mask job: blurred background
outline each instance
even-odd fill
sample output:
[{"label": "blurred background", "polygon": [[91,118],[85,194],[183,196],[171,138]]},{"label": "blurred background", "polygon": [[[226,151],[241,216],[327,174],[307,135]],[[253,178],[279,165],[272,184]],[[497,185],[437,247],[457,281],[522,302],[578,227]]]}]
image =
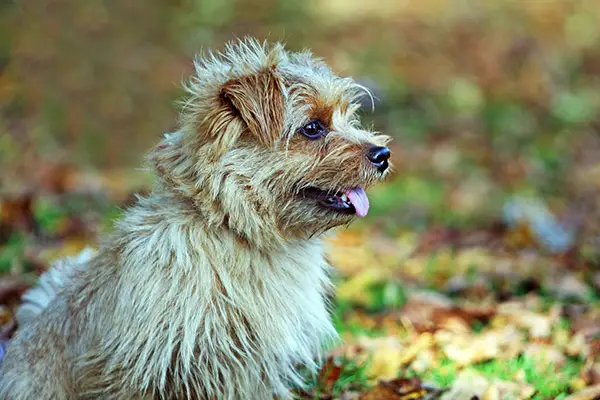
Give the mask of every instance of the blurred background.
[{"label": "blurred background", "polygon": [[[148,174],[139,168],[145,154],[164,132],[175,128],[180,82],[192,72],[192,57],[203,49],[220,49],[227,40],[248,35],[272,41],[282,40],[292,49],[310,48],[342,75],[352,75],[376,95],[375,112],[364,106],[362,121],[395,138],[392,147],[395,174],[386,183],[370,190],[371,215],[340,235],[331,252],[344,277],[360,276],[370,282],[403,282],[362,303],[376,303],[385,309],[405,303],[404,290],[407,282],[494,303],[520,292],[544,295],[568,286],[555,277],[574,276],[577,282],[561,300],[577,298],[579,305],[597,301],[600,282],[597,267],[600,173],[600,6],[596,0],[383,0],[375,2],[360,0],[146,0],[116,1],[94,0],[5,0],[0,3],[0,193],[3,203],[0,224],[0,268],[14,276],[43,270],[51,257],[76,250],[110,226],[110,220],[131,200],[130,193],[147,188]],[[364,278],[361,270],[376,263],[390,267],[384,278]],[[362,281],[352,284],[340,302],[355,305],[356,286],[368,285]],[[515,263],[506,277],[497,268],[499,257]],[[441,251],[437,270],[420,255]],[[462,248],[481,251],[460,258]],[[482,286],[488,288],[481,292],[465,289]],[[40,256],[51,247],[53,256]],[[588,354],[575,369],[579,372]]]}]

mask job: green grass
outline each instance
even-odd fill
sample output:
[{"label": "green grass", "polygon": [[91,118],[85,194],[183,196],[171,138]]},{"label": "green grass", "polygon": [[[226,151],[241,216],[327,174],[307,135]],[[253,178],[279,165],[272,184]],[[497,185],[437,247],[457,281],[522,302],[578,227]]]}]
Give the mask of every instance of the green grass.
[{"label": "green grass", "polygon": [[65,209],[56,205],[41,196],[40,198],[36,200],[33,210],[34,217],[43,232],[51,233],[56,232],[63,220],[69,216]]},{"label": "green grass", "polygon": [[518,371],[523,370],[526,382],[534,386],[536,390],[536,394],[533,398],[538,400],[553,398],[557,396],[567,394],[569,387],[569,381],[578,375],[583,365],[583,361],[573,358],[569,358],[564,365],[557,368],[550,364],[545,363],[526,356],[522,356],[508,361],[498,360],[494,360],[476,365],[472,368],[481,372],[488,378],[496,378],[509,381],[513,380],[515,375]]},{"label": "green grass", "polygon": [[18,233],[13,233],[9,238],[7,242],[0,246],[0,273],[8,273],[11,269],[15,261],[23,258],[25,251],[26,244],[26,240],[25,235]]},{"label": "green grass", "polygon": [[[488,379],[498,379],[513,382],[518,371],[523,370],[526,382],[534,387],[536,392],[532,399],[542,400],[549,399],[560,399],[567,395],[569,390],[569,381],[578,375],[583,365],[583,361],[573,358],[568,359],[565,365],[555,370],[554,366],[540,362],[528,357],[521,356],[510,360],[493,360],[471,366],[472,369],[479,372]],[[460,371],[455,362],[444,358],[439,366],[419,375],[409,370],[408,375],[417,376],[425,381],[433,383],[443,388],[447,388],[451,386]]]},{"label": "green grass", "polygon": [[321,399],[323,395],[327,396],[331,395],[333,398],[337,398],[343,393],[349,391],[361,392],[366,390],[370,387],[368,380],[367,372],[369,364],[369,360],[359,363],[351,359],[343,357],[338,357],[333,361],[333,365],[329,368],[340,368],[339,376],[332,382],[327,382],[327,375],[330,373],[331,369],[321,375],[326,378],[314,377],[308,380],[309,384],[307,388],[307,392],[312,393],[312,398],[316,400]]},{"label": "green grass", "polygon": [[342,369],[341,373],[332,390],[333,397],[336,398],[344,391],[351,390],[363,390],[368,388],[368,377],[367,375],[368,361],[361,364],[359,364],[352,360],[348,359],[341,359]]},{"label": "green grass", "polygon": [[341,335],[348,333],[354,336],[359,336],[361,335],[371,337],[380,336],[385,333],[380,330],[370,329],[359,324],[353,321],[348,321],[347,314],[354,308],[351,304],[343,302],[336,304],[332,313],[332,318],[335,329]]},{"label": "green grass", "polygon": [[432,369],[427,372],[423,375],[418,377],[425,381],[429,381],[433,382],[443,388],[449,387],[454,381],[459,371],[455,363],[448,359],[443,359],[438,367]]},{"label": "green grass", "polygon": [[367,311],[372,312],[377,312],[387,310],[397,309],[403,306],[407,300],[407,296],[403,286],[398,281],[387,281],[383,282],[379,282],[368,289],[369,291],[371,300],[369,305]]},{"label": "green grass", "polygon": [[124,211],[125,210],[113,204],[103,215],[102,222],[102,231],[111,231],[114,227],[116,221],[123,216]]},{"label": "green grass", "polygon": [[[400,225],[396,226],[402,219],[409,218],[411,225],[421,225],[426,226],[432,212],[444,209],[444,182],[438,179],[425,179],[412,175],[398,176],[398,177],[384,185],[378,185],[369,189],[369,194],[371,205],[369,213],[370,217],[386,217],[380,221],[385,224],[389,225],[390,230],[398,229]],[[413,216],[404,215],[402,218],[389,218],[389,210],[414,209],[422,210]]]}]

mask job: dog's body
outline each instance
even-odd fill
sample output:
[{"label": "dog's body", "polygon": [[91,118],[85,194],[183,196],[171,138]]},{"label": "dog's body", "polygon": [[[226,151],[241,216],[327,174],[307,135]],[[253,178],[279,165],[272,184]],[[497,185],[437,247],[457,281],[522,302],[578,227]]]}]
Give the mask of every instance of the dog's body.
[{"label": "dog's body", "polygon": [[323,231],[349,222],[355,214],[365,215],[369,204],[362,188],[385,176],[389,152],[380,155],[387,138],[358,129],[353,103],[360,89],[352,80],[335,77],[325,65],[307,53],[289,54],[278,45],[270,48],[250,40],[229,46],[224,54],[198,63],[182,114],[181,129],[161,142],[149,157],[159,178],[151,194],[129,209],[93,259],[61,264],[61,269],[48,272],[61,276],[53,294],[32,291],[28,298],[43,297],[39,309],[30,307],[21,313],[20,328],[7,350],[0,378],[1,399],[40,399],[105,398],[115,399],[178,398],[215,399],[264,399],[289,396],[289,389],[303,382],[295,367],[301,365],[314,372],[321,345],[336,337],[326,307],[325,294],[330,284],[319,236]]},{"label": "dog's body", "polygon": [[111,242],[65,285],[65,291],[11,343],[2,381],[3,389],[24,399],[44,399],[55,393],[59,398],[73,398],[82,393],[99,394],[106,398],[150,398],[159,393],[166,398],[208,398],[209,393],[221,398],[267,399],[271,390],[284,395],[287,386],[297,380],[293,367],[298,362],[310,364],[318,351],[321,338],[333,336],[322,295],[328,283],[319,241],[298,241],[276,252],[261,253],[240,244],[239,239],[226,229],[210,229],[197,214],[195,209],[175,198],[153,197],[140,201],[120,223]]}]

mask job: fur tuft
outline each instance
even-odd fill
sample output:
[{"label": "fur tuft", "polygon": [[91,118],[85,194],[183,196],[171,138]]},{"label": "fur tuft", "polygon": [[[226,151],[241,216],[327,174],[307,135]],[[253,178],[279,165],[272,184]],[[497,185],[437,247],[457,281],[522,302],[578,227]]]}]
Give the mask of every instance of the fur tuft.
[{"label": "fur tuft", "polygon": [[57,295],[62,288],[67,285],[74,271],[81,265],[85,264],[90,261],[94,253],[93,249],[87,247],[74,257],[66,257],[58,260],[44,273],[40,277],[37,285],[24,293],[21,300],[22,302],[16,313],[15,318],[19,326],[24,326],[40,314]]}]

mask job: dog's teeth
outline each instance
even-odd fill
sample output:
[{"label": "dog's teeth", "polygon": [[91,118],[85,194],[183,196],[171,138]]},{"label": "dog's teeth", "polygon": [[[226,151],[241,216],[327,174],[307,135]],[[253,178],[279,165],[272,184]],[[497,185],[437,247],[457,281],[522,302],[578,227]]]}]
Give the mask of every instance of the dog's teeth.
[{"label": "dog's teeth", "polygon": [[349,200],[346,194],[343,194],[341,197],[342,200],[346,202],[349,201]]}]

